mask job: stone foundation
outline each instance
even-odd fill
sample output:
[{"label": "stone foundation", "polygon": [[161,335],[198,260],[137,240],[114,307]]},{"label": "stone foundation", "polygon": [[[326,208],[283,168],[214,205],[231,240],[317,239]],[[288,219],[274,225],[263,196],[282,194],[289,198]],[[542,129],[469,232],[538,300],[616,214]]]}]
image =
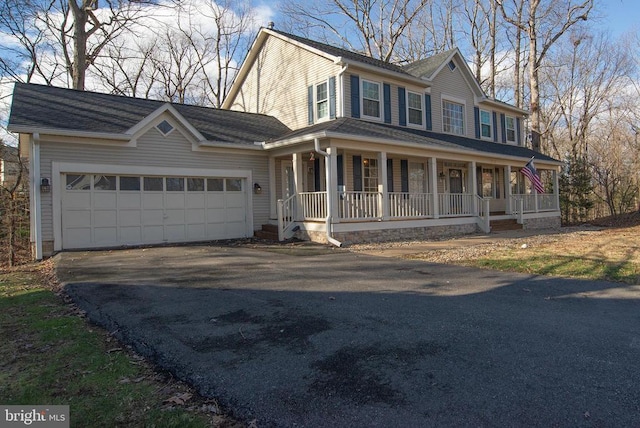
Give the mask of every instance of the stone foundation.
[{"label": "stone foundation", "polygon": [[534,218],[524,219],[523,224],[523,230],[549,229],[557,229],[561,228],[561,220],[560,216],[556,216],[552,217],[548,217]]},{"label": "stone foundation", "polygon": [[[360,231],[338,232],[334,233],[333,237],[345,245],[363,243],[422,240],[436,239],[476,233],[478,227],[474,224],[468,224],[439,226],[370,230]],[[308,240],[321,243],[327,243],[326,233],[315,231],[307,231],[301,230],[297,236],[299,239]]]}]

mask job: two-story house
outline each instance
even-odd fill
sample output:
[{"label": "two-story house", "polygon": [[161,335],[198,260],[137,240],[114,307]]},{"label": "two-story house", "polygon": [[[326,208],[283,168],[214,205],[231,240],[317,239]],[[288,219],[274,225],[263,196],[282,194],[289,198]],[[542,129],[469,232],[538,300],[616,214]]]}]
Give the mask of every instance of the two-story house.
[{"label": "two-story house", "polygon": [[[34,253],[37,259],[59,250],[212,240],[247,237],[266,224],[277,225],[281,240],[292,236],[335,244],[396,239],[421,239],[456,233],[487,232],[499,221],[514,221],[527,228],[559,226],[558,175],[559,162],[523,146],[525,111],[486,97],[457,49],[402,67],[378,61],[352,52],[271,29],[262,29],[245,59],[221,110],[30,84],[15,84],[9,130],[18,133],[22,153],[30,159],[31,224]],[[544,192],[535,191],[521,171],[533,156],[544,185]]]},{"label": "two-story house", "polygon": [[[279,219],[282,234],[288,228],[296,228],[312,239],[323,240],[323,236],[347,242],[439,236],[443,234],[473,232],[478,227],[488,233],[491,222],[515,218],[527,228],[559,225],[558,174],[559,162],[524,147],[523,122],[528,112],[486,96],[457,48],[402,67],[380,61],[342,49],[271,29],[262,29],[246,58],[222,108],[272,115],[295,131],[263,146],[270,152],[271,188],[275,190],[269,217]],[[534,156],[546,187],[545,193],[536,193],[520,170]]]}]

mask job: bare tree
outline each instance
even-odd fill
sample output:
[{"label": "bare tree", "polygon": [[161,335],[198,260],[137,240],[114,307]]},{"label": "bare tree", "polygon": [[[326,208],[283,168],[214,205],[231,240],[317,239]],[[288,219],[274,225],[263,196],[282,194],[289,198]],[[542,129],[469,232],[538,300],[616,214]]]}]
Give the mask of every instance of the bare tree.
[{"label": "bare tree", "polygon": [[320,28],[324,34],[328,33],[352,50],[362,52],[368,56],[388,62],[394,60],[395,49],[409,30],[412,23],[432,0],[333,0],[326,2],[313,2],[290,0],[281,7],[283,12],[297,22],[296,29]]},{"label": "bare tree", "polygon": [[[541,147],[541,137],[542,133],[541,124],[540,95],[540,72],[543,62],[551,47],[573,26],[578,22],[587,20],[590,12],[593,7],[593,0],[495,0],[499,6],[504,19],[526,35],[528,40],[529,64],[530,113],[531,133],[531,140],[533,149],[539,151]],[[518,14],[521,4],[524,15],[521,19]]]},{"label": "bare tree", "polygon": [[28,249],[28,227],[29,222],[28,209],[28,201],[26,190],[27,167],[20,155],[18,148],[6,145],[0,141],[0,244],[7,259],[0,261],[12,266],[18,264],[21,253]]}]

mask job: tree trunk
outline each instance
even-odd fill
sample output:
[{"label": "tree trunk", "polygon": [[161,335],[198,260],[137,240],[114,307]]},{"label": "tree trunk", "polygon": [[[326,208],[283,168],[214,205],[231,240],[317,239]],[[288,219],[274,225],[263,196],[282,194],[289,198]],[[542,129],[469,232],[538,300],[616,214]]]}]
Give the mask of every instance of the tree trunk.
[{"label": "tree trunk", "polygon": [[87,65],[87,38],[86,25],[88,18],[87,13],[84,8],[84,0],[79,7],[75,0],[69,0],[69,5],[74,17],[73,32],[74,32],[73,43],[73,61],[71,73],[72,73],[72,83],[73,89],[81,90],[85,90],[85,77]]}]

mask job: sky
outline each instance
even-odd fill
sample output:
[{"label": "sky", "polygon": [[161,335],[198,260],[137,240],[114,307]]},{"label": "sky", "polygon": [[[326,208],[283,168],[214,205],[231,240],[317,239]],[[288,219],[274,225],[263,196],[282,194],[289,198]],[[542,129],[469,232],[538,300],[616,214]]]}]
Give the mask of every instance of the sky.
[{"label": "sky", "polygon": [[633,29],[640,30],[640,0],[595,0],[597,4],[597,9],[602,15],[599,24],[602,28],[606,28],[610,30],[614,36],[618,36]]}]

